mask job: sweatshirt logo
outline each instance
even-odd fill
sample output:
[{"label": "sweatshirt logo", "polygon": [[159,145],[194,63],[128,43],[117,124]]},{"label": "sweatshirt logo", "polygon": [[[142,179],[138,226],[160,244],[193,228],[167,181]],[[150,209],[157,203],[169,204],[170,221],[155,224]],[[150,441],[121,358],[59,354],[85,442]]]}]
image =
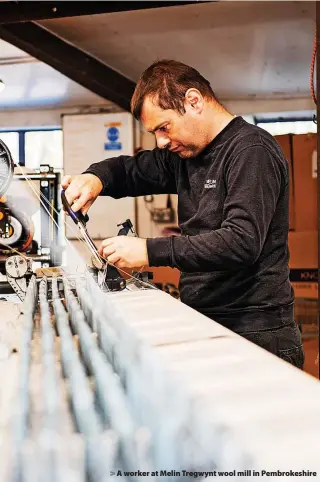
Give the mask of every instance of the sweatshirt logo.
[{"label": "sweatshirt logo", "polygon": [[214,179],[208,179],[205,181],[204,188],[207,189],[216,188],[216,180]]}]

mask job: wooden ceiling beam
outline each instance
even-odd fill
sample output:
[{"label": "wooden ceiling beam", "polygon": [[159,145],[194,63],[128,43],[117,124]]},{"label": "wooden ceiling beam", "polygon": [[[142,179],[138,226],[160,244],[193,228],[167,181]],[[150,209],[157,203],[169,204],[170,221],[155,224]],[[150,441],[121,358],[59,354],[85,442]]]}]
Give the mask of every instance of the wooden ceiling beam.
[{"label": "wooden ceiling beam", "polygon": [[0,38],[8,42],[32,56],[49,65],[64,75],[96,94],[116,104],[125,110],[130,112],[130,101],[135,87],[135,83],[110,67],[38,25],[30,22],[0,25]]}]

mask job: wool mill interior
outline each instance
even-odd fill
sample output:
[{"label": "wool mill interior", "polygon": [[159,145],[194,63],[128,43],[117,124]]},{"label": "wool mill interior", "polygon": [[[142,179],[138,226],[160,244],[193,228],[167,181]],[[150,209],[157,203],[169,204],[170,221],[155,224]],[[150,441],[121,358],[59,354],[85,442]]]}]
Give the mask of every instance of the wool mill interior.
[{"label": "wool mill interior", "polygon": [[317,104],[317,85],[320,9],[315,1],[150,1],[138,2],[0,1],[0,363],[0,425],[3,456],[0,462],[0,482],[59,482],[156,481],[229,480],[316,480],[320,477],[319,268],[319,206]]}]

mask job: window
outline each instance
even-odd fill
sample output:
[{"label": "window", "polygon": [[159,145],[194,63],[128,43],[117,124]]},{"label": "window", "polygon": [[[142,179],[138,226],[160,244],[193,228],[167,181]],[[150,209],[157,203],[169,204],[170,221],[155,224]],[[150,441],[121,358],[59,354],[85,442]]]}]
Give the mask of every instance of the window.
[{"label": "window", "polygon": [[290,121],[268,122],[258,122],[256,125],[268,131],[272,135],[297,134],[317,133],[317,124],[311,120],[297,120],[295,121]]},{"label": "window", "polygon": [[32,169],[38,169],[41,164],[49,165],[56,170],[61,170],[63,167],[63,150],[62,129],[33,129],[31,130],[21,130],[6,132],[0,132],[0,137],[8,147],[16,164],[20,164]]},{"label": "window", "polygon": [[25,132],[25,166],[32,169],[39,168],[40,164],[46,164],[56,169],[62,169],[63,165],[63,155],[62,132],[61,130],[52,130],[48,131],[29,131]]}]

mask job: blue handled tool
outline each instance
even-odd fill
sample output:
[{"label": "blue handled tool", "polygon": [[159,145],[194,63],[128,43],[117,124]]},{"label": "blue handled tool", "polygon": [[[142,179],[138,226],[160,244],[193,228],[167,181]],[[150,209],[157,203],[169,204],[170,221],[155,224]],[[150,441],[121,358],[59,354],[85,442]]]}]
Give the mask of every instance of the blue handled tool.
[{"label": "blue handled tool", "polygon": [[100,255],[94,243],[87,230],[86,225],[89,219],[88,215],[84,215],[81,211],[75,212],[72,210],[65,194],[65,190],[62,190],[61,195],[62,204],[65,210],[78,227],[90,250],[96,262],[94,263],[95,267],[98,271],[98,281],[100,278],[100,287],[109,291],[118,291],[122,290],[126,287],[126,283],[124,279],[120,274],[115,266],[111,265],[102,257]]},{"label": "blue handled tool", "polygon": [[86,214],[85,216],[81,211],[75,212],[71,209],[71,208],[70,204],[68,202],[65,194],[65,190],[62,190],[61,195],[62,202],[65,209],[76,224],[81,223],[85,226],[88,221],[89,221],[89,216]]},{"label": "blue handled tool", "polygon": [[100,256],[96,247],[94,243],[87,230],[86,225],[89,219],[88,215],[83,215],[82,211],[75,212],[72,210],[70,205],[67,199],[65,194],[65,190],[62,190],[61,194],[61,198],[63,206],[65,210],[78,227],[90,250],[95,259],[98,261],[100,270],[106,263],[106,260]]}]

